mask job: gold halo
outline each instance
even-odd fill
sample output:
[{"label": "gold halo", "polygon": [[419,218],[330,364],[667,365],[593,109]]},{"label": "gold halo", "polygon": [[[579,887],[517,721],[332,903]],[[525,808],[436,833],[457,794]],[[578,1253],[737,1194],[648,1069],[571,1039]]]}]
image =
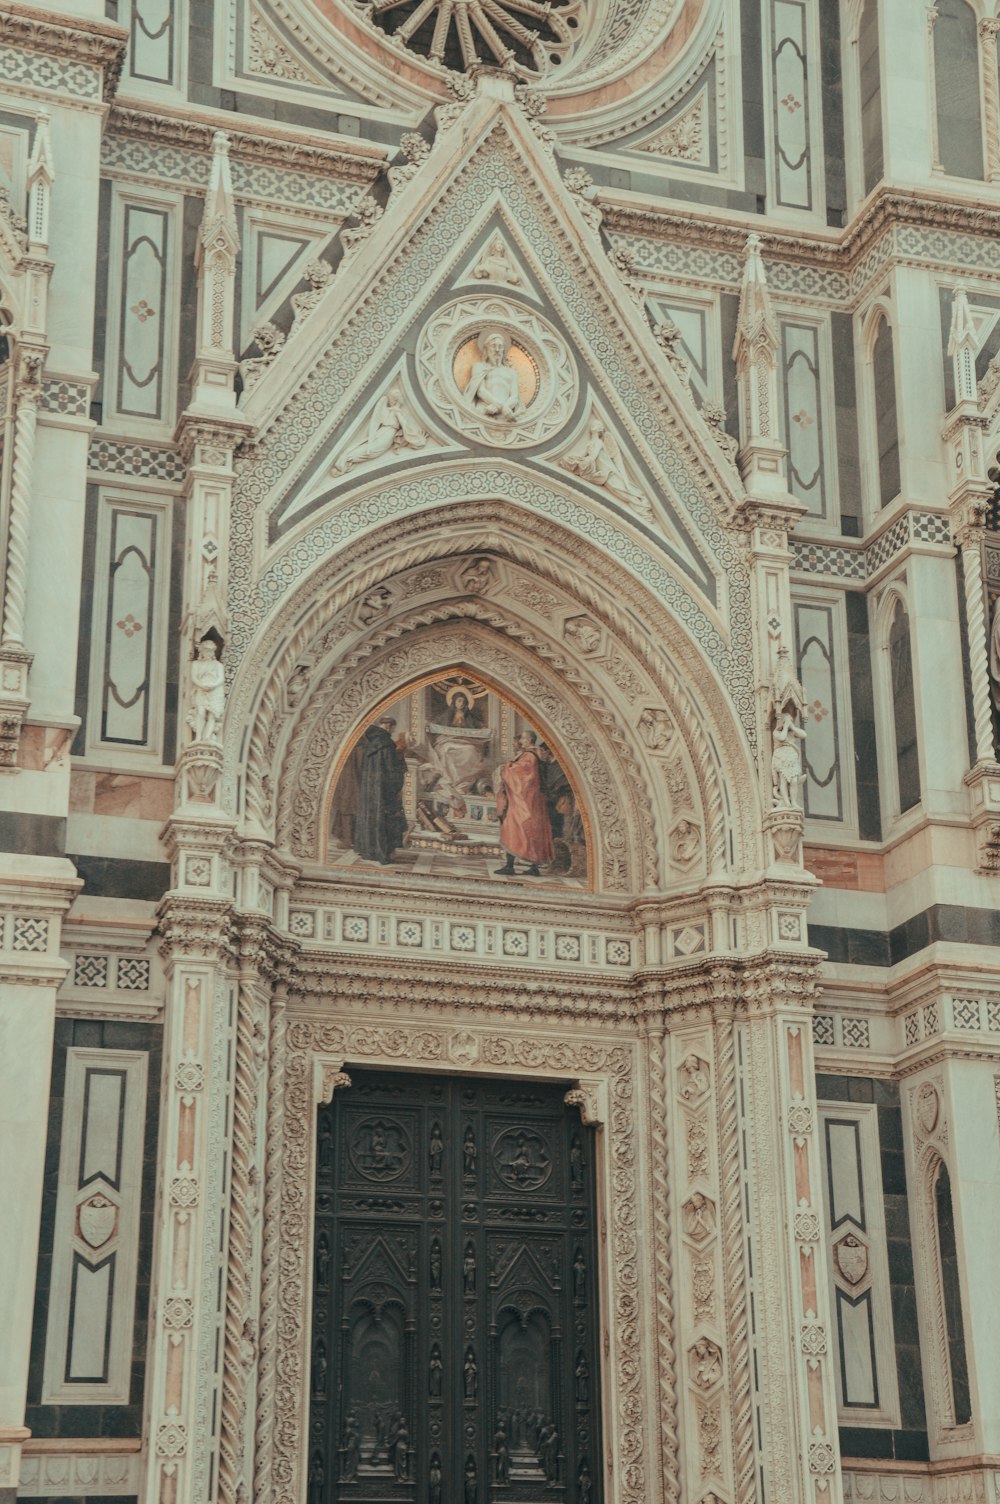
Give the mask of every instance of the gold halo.
[{"label": "gold halo", "polygon": [[478,686],[478,693],[473,687],[468,685],[456,684],[449,687],[445,692],[446,703],[451,707],[454,699],[458,693],[462,693],[471,707],[474,702],[488,694],[488,690],[482,685]]}]

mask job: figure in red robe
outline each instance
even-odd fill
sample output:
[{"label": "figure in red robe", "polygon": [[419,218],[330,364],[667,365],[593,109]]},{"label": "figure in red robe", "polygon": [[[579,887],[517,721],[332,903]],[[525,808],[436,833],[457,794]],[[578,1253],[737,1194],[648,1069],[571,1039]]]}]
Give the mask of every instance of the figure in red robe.
[{"label": "figure in red robe", "polygon": [[497,794],[497,813],[501,821],[500,841],[506,852],[505,865],[496,871],[498,875],[514,875],[516,857],[528,863],[527,876],[540,876],[540,864],[552,862],[555,852],[541,761],[535,732],[524,730],[516,737],[515,744],[518,749],[513,758],[501,768]]}]

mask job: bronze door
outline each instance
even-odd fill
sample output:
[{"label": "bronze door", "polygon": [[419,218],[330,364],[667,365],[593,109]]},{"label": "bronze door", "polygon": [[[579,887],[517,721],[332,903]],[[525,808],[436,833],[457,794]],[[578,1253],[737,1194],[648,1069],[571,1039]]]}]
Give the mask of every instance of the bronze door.
[{"label": "bronze door", "polygon": [[562,1101],[566,1087],[501,1080],[433,1079],[351,1070],[353,1085],[319,1109],[309,1488],[309,1504],[412,1500],[414,1504],[474,1504],[563,1500],[570,1504],[600,1504],[602,1488],[600,1445],[592,1133]]}]

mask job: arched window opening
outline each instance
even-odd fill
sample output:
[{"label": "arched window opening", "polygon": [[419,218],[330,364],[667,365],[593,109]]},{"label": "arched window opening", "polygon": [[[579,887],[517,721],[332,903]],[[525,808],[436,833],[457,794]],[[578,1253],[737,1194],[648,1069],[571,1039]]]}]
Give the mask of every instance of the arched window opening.
[{"label": "arched window opening", "polygon": [[897,597],[889,630],[888,644],[899,803],[899,813],[903,814],[919,802],[921,793],[911,644],[908,613],[902,600]]},{"label": "arched window opening", "polygon": [[864,192],[869,193],[882,178],[884,169],[881,106],[880,61],[877,0],[866,0],[860,20],[858,36],[858,62],[860,81],[861,126]]},{"label": "arched window opening", "polygon": [[884,507],[900,493],[899,445],[892,328],[883,317],[872,350],[872,373],[876,426],[878,465],[878,486],[880,506]]},{"label": "arched window opening", "polygon": [[969,1423],[972,1414],[964,1331],[960,1280],[953,1206],[949,1172],[945,1164],[941,1162],[934,1184],[934,1208],[945,1321],[953,1424],[960,1425]]},{"label": "arched window opening", "polygon": [[966,0],[936,0],[937,17],[933,34],[938,150],[939,162],[948,175],[983,180],[984,166],[979,87],[979,51],[976,14]]}]

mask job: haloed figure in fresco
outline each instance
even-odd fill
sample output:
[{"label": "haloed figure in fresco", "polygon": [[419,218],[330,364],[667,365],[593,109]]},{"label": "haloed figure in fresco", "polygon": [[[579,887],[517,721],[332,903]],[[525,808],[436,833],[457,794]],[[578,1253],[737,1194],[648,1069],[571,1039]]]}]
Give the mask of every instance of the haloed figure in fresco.
[{"label": "haloed figure in fresco", "polygon": [[496,804],[500,824],[500,841],[506,853],[505,865],[497,870],[498,875],[514,875],[516,857],[528,863],[527,876],[540,876],[540,865],[552,862],[555,855],[552,826],[546,794],[542,757],[534,731],[524,730],[516,738],[516,755],[499,770]]},{"label": "haloed figure in fresco", "polygon": [[357,812],[354,828],[354,849],[363,858],[384,865],[391,863],[395,850],[402,845],[408,825],[402,799],[406,770],[404,753],[393,738],[396,722],[392,717],[384,717],[363,732]]}]

